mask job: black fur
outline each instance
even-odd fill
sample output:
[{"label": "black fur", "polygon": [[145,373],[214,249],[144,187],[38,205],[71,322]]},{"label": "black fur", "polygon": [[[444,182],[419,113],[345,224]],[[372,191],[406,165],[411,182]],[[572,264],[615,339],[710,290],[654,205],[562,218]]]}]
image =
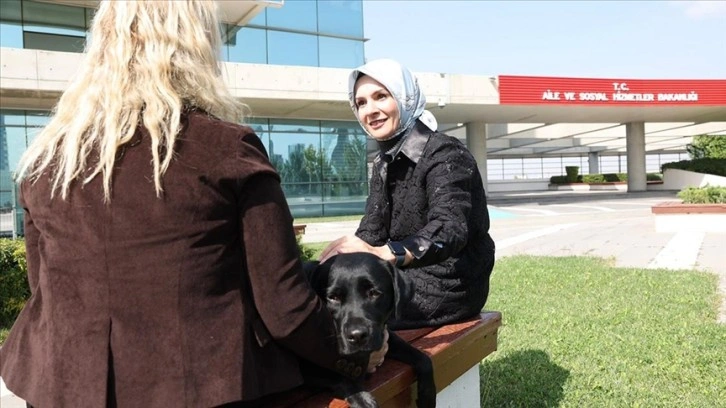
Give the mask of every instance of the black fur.
[{"label": "black fur", "polygon": [[[353,253],[334,256],[324,263],[310,262],[305,263],[305,271],[314,290],[324,300],[336,323],[339,352],[344,355],[353,356],[359,353],[369,353],[382,347],[386,322],[393,314],[397,317],[403,304],[411,299],[413,288],[411,281],[389,263],[372,254],[364,253]],[[433,375],[433,366],[428,356],[402,339],[393,332],[389,331],[389,350],[386,356],[411,365],[416,373],[418,383],[417,406],[421,408],[431,408],[436,406],[436,392]],[[337,373],[319,368],[310,364],[303,367],[307,383],[331,389],[336,397],[345,399],[352,408],[366,408],[379,406],[371,394],[364,389],[362,384],[363,376],[358,376],[359,380],[352,380]]]}]

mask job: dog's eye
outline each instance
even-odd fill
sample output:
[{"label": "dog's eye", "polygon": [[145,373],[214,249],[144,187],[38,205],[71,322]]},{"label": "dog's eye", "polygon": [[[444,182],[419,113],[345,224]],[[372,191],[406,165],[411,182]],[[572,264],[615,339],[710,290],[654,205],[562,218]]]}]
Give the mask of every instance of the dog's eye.
[{"label": "dog's eye", "polygon": [[378,290],[374,289],[369,289],[367,293],[368,298],[371,299],[376,299],[382,295],[382,292]]},{"label": "dog's eye", "polygon": [[326,297],[329,302],[336,303],[340,303],[342,299],[340,295],[338,294],[330,294]]}]

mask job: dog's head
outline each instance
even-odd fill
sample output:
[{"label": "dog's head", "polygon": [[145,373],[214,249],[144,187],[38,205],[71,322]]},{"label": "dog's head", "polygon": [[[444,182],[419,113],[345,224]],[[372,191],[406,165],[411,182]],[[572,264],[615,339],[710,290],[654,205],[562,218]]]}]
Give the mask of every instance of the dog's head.
[{"label": "dog's head", "polygon": [[404,304],[410,300],[413,294],[413,285],[407,277],[389,263],[370,253],[352,253],[336,255],[320,265],[316,262],[306,263],[305,269],[311,284],[316,292],[325,302],[335,321],[338,334],[339,351],[343,354],[352,354],[357,352],[378,350],[382,346],[385,324],[392,315],[398,317]]}]

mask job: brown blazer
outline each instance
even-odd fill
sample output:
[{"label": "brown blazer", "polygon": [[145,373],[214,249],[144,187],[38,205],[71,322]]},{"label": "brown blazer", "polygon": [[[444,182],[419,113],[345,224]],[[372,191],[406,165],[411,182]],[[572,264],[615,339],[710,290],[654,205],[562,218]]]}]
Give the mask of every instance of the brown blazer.
[{"label": "brown blazer", "polygon": [[48,179],[22,185],[29,278],[32,294],[0,352],[0,373],[10,390],[36,407],[105,407],[108,380],[115,386],[118,407],[210,407],[238,400],[250,400],[302,384],[297,355],[334,370],[338,367],[361,368],[368,362],[346,360],[337,354],[333,321],[303,276],[289,211],[277,175],[256,135],[250,129],[211,118],[203,112],[192,111],[183,117],[184,129],[178,141],[176,158],[163,179],[164,194],[158,199],[153,184],[149,136],[143,128],[137,132],[135,142],[119,154],[114,175],[111,201],[104,205],[99,176],[86,186],[73,185],[67,200],[51,199]]}]

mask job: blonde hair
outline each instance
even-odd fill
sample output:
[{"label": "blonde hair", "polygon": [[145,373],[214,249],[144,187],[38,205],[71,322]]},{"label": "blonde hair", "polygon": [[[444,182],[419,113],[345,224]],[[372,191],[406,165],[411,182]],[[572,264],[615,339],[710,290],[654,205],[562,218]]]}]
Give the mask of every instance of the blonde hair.
[{"label": "blonde hair", "polygon": [[85,184],[101,173],[103,179],[104,201],[110,201],[113,169],[117,150],[132,139],[138,125],[143,125],[150,134],[155,189],[158,197],[162,192],[162,178],[173,158],[175,141],[180,129],[180,115],[185,107],[197,107],[218,118],[236,123],[242,121],[246,106],[231,95],[222,78],[218,58],[221,42],[216,3],[212,0],[137,0],[133,1],[103,1],[94,18],[84,60],[77,75],[55,106],[52,118],[27,149],[19,164],[18,179],[27,178],[34,181],[47,171],[51,181],[51,198],[60,190],[63,199],[67,198],[70,186],[76,180]]}]

